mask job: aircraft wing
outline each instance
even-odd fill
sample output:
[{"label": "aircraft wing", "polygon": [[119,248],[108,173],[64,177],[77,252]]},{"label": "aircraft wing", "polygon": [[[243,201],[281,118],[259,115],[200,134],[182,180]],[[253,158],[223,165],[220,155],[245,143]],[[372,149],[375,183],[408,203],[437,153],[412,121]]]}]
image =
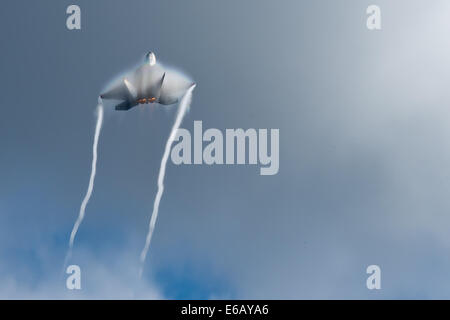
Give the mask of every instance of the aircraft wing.
[{"label": "aircraft wing", "polygon": [[99,96],[103,99],[107,99],[122,100],[132,101],[136,99],[138,93],[134,85],[126,78],[124,78],[124,80],[118,83],[108,91],[104,93]]},{"label": "aircraft wing", "polygon": [[108,91],[106,92],[101,94],[101,98],[104,99],[124,100],[128,99],[128,89],[124,81],[121,81],[113,87]]},{"label": "aircraft wing", "polygon": [[132,103],[128,101],[125,101],[115,106],[115,110],[123,110],[125,111],[130,109],[137,105],[136,103]]}]

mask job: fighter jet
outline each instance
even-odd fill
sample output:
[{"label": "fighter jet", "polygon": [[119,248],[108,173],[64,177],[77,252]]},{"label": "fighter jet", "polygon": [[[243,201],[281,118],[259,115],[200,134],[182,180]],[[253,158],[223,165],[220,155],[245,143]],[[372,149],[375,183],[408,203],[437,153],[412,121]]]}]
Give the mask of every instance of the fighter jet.
[{"label": "fighter jet", "polygon": [[103,99],[120,100],[121,102],[115,106],[115,110],[128,110],[140,104],[157,103],[164,105],[170,105],[176,103],[182,96],[187,89],[194,84],[194,83],[175,71],[167,70],[162,66],[156,62],[156,55],[152,52],[148,52],[145,57],[145,63],[142,65],[113,86],[113,87],[99,96]]}]

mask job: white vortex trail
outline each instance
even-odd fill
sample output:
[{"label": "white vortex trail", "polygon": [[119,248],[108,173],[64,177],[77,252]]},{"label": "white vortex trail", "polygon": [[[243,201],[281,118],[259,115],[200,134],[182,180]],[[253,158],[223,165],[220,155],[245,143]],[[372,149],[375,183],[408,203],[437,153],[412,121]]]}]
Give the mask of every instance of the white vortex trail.
[{"label": "white vortex trail", "polygon": [[103,105],[100,97],[98,103],[96,114],[97,114],[97,121],[95,131],[93,146],[93,153],[91,173],[90,177],[87,191],[85,196],[81,204],[79,215],[74,225],[70,236],[69,245],[69,250],[67,255],[65,265],[70,257],[73,248],[74,240],[80,225],[84,219],[86,207],[89,201],[93,191],[95,178],[96,174],[97,154],[97,150],[99,137],[102,126],[103,120]]},{"label": "white vortex trail", "polygon": [[158,179],[158,188],[153,207],[153,210],[149,224],[149,228],[148,233],[146,239],[145,245],[141,253],[140,258],[141,265],[139,273],[139,277],[141,277],[143,270],[145,261],[149,248],[158,215],[159,206],[161,198],[163,194],[164,188],[164,181],[166,166],[168,159],[172,143],[174,140],[178,129],[191,102],[192,98],[192,92],[195,87],[194,83],[187,91],[181,100],[178,112],[174,124],[172,128],[168,139],[165,146],[165,150],[161,162],[160,169]]}]

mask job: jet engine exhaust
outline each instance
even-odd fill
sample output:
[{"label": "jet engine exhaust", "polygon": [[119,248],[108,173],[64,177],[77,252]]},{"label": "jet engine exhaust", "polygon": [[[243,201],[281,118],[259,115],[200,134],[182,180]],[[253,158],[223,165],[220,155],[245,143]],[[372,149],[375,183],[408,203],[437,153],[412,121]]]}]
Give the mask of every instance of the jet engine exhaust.
[{"label": "jet engine exhaust", "polygon": [[66,257],[65,266],[70,258],[72,253],[73,246],[75,237],[80,226],[84,218],[85,214],[86,207],[89,201],[93,191],[96,172],[97,156],[98,142],[102,126],[103,120],[103,113],[104,113],[102,100],[99,96],[98,103],[96,112],[97,120],[95,130],[94,140],[93,145],[93,154],[91,172],[87,191],[85,196],[83,200],[79,211],[79,215],[75,223],[71,232],[69,243],[69,249]]},{"label": "jet engine exhaust", "polygon": [[196,85],[194,83],[186,92],[184,96],[182,97],[177,115],[169,136],[165,146],[165,150],[161,162],[157,185],[158,185],[157,193],[154,201],[153,210],[149,224],[149,228],[145,244],[140,256],[140,260],[141,266],[139,272],[139,278],[143,277],[142,276],[143,270],[146,258],[155,226],[158,215],[159,206],[161,198],[163,194],[164,188],[164,181],[166,166],[168,159],[171,147],[176,135],[177,131],[180,126],[185,114],[189,107],[192,99],[192,93]]}]

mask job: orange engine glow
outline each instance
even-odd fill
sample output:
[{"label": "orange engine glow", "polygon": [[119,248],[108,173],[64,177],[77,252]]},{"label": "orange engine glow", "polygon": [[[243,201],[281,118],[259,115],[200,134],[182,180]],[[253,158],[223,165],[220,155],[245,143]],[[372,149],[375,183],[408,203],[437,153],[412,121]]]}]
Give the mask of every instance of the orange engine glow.
[{"label": "orange engine glow", "polygon": [[137,100],[138,103],[141,104],[152,103],[156,101],[156,97],[152,97],[148,98],[142,98]]}]

